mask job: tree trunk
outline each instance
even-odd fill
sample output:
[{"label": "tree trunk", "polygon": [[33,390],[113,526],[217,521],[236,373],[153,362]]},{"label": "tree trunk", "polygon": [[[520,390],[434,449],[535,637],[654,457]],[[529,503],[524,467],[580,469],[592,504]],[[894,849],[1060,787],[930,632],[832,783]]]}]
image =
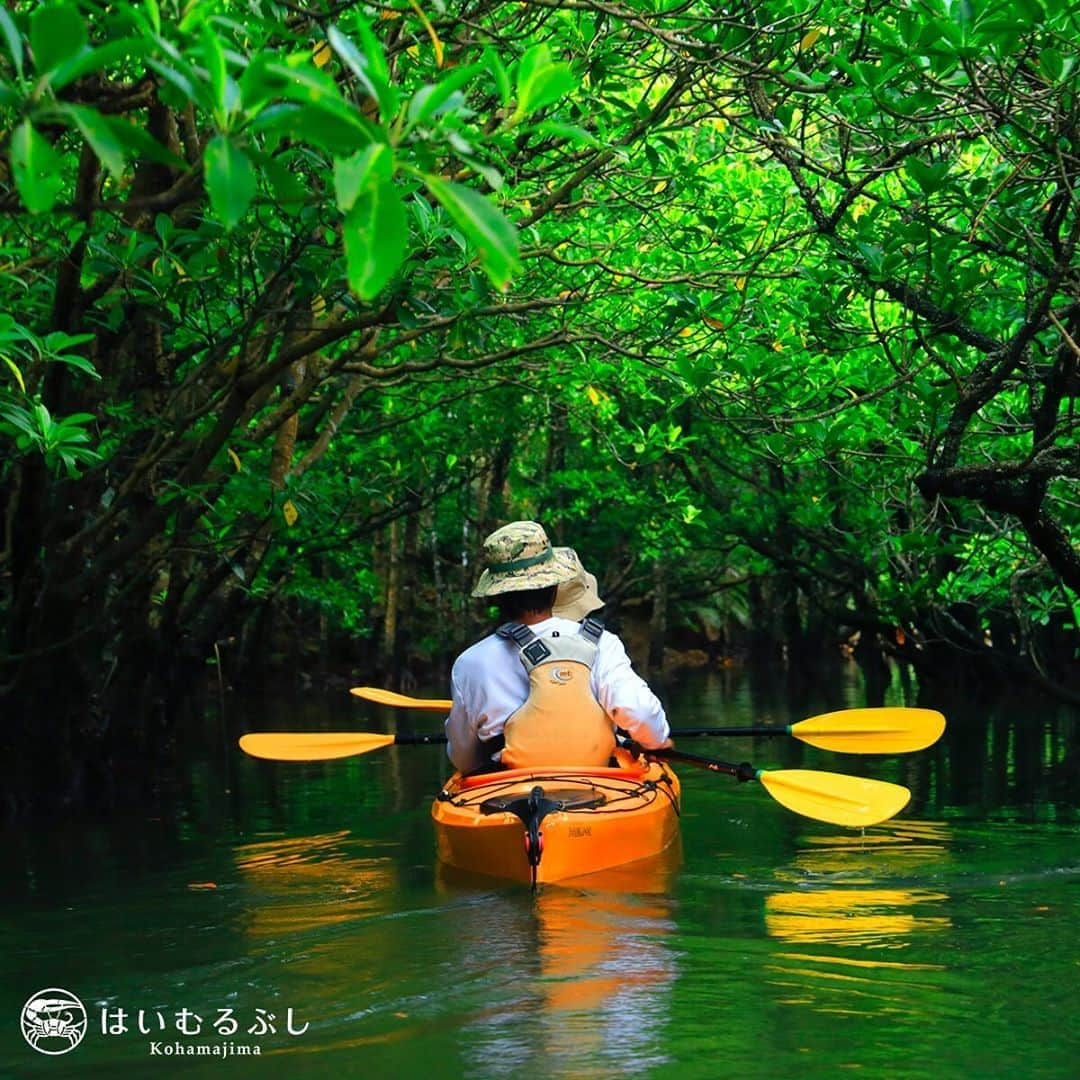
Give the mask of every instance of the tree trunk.
[{"label": "tree trunk", "polygon": [[395,675],[395,650],[397,645],[401,592],[401,519],[395,519],[391,524],[388,531],[386,567],[386,580],[384,606],[385,610],[383,627],[381,653],[382,666],[392,685]]},{"label": "tree trunk", "polygon": [[662,671],[664,664],[664,653],[668,627],[668,602],[669,580],[668,566],[665,560],[656,560],[653,570],[652,607],[649,628],[649,642],[646,665],[646,674]]},{"label": "tree trunk", "polygon": [[867,707],[879,707],[884,705],[885,694],[891,682],[891,672],[885,660],[876,635],[863,630],[854,650],[854,658],[863,672]]}]

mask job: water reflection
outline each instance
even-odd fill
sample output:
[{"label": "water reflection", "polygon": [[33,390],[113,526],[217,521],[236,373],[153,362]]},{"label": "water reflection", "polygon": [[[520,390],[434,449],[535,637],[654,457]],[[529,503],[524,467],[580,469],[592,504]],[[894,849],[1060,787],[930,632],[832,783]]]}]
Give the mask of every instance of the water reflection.
[{"label": "water reflection", "polygon": [[[618,870],[588,876],[588,884],[548,886],[531,898],[518,889],[492,894],[482,906],[466,909],[477,923],[456,921],[469,962],[495,949],[506,977],[521,990],[499,1006],[478,1010],[460,1032],[462,1055],[469,1075],[519,1075],[536,1068],[546,1075],[584,1078],[643,1073],[666,1063],[661,1032],[670,1020],[670,989],[678,975],[678,955],[667,939],[675,929],[670,885],[679,854],[669,854]],[[465,877],[446,871],[440,876],[444,888],[453,891],[469,887]]]},{"label": "water reflection", "polygon": [[678,955],[666,939],[674,929],[672,888],[680,857],[679,850],[566,885],[544,887],[537,895],[439,866],[433,896],[423,890],[413,895],[401,874],[401,854],[343,829],[299,837],[274,836],[235,846],[232,857],[244,892],[242,930],[256,971],[287,963],[290,983],[301,987],[309,1033],[268,1051],[295,1061],[321,1054],[365,1053],[373,1063],[397,1061],[404,1045],[420,1038],[460,1064],[461,1075],[518,1075],[537,1069],[546,1075],[589,1078],[646,1071],[663,1062],[661,1032],[670,1023],[669,989],[678,975]]},{"label": "water reflection", "polygon": [[804,837],[804,846],[789,867],[777,870],[776,878],[803,886],[771,893],[765,898],[764,923],[767,936],[785,946],[802,946],[774,952],[768,966],[768,979],[784,1005],[802,1007],[816,1013],[878,1016],[902,1011],[918,999],[927,1010],[941,1005],[945,989],[937,973],[949,970],[931,952],[935,937],[947,937],[954,929],[948,893],[927,883],[948,859],[951,830],[947,823],[902,821],[884,830],[865,836],[847,834]]},{"label": "water reflection", "polygon": [[253,937],[275,937],[292,932],[303,933],[385,910],[397,885],[397,864],[390,855],[370,855],[370,849],[376,845],[354,841],[348,829],[309,836],[271,839],[238,846],[233,851],[239,877],[252,890],[245,932]]},{"label": "water reflection", "polygon": [[[536,909],[540,980],[543,996],[541,1020],[544,1054],[570,1075],[610,1075],[611,1065],[632,1059],[643,1069],[661,1064],[659,1033],[670,1017],[667,990],[677,976],[677,960],[664,938],[673,928],[669,902],[662,896],[578,893],[562,890],[540,897]],[[582,1061],[593,1062],[592,1072],[583,1070]]]},{"label": "water reflection", "polygon": [[923,889],[881,888],[877,889],[838,888],[775,893],[767,897],[765,903],[765,926],[769,936],[785,942],[828,944],[847,946],[869,946],[893,950],[908,948],[914,936],[948,929],[953,924],[947,915],[929,913],[949,899],[946,894]]},{"label": "water reflection", "polygon": [[[6,961],[0,1013],[15,1017],[29,993],[52,980],[95,1001],[202,1010],[294,1009],[311,1027],[302,1038],[266,1039],[263,1060],[224,1065],[229,1078],[261,1080],[269,1064],[290,1076],[530,1076],[719,1075],[833,1077],[840,1068],[904,1078],[971,1075],[1076,1076],[1077,1001],[1061,988],[1075,985],[1080,922],[1077,828],[1078,722],[1028,699],[1014,708],[970,706],[970,718],[941,702],[951,724],[941,745],[908,757],[840,758],[780,739],[701,743],[701,752],[769,766],[822,768],[906,783],[917,796],[900,820],[860,835],[798,819],[758,792],[687,771],[683,825],[687,867],[643,880],[628,870],[540,893],[474,880],[464,886],[437,875],[428,806],[448,767],[439,748],[404,747],[341,762],[289,767],[240,759],[228,746],[229,783],[203,757],[194,762],[184,812],[149,822],[87,823],[0,838],[0,879],[5,883],[0,952]],[[825,698],[794,701],[749,694],[745,678],[716,689],[686,678],[671,693],[673,723],[786,723],[863,699],[833,686]],[[242,729],[372,728],[367,714],[334,715],[333,705],[284,699],[252,704]],[[149,1075],[141,1041],[88,1039],[80,1049],[79,1075]],[[49,1061],[30,1061],[30,1048],[0,1039],[0,1075],[45,1076]],[[184,1076],[217,1076],[221,1068],[190,1066]],[[415,716],[408,727],[431,731],[438,719]]]},{"label": "water reflection", "polygon": [[845,877],[849,880],[860,875],[878,880],[884,875],[923,874],[929,869],[940,869],[949,861],[952,832],[948,823],[939,821],[919,821],[904,819],[877,827],[871,832],[862,833],[851,831],[839,834],[817,835],[811,834],[799,838],[803,849],[795,856],[789,869],[777,871],[777,876],[798,879],[813,875]]}]

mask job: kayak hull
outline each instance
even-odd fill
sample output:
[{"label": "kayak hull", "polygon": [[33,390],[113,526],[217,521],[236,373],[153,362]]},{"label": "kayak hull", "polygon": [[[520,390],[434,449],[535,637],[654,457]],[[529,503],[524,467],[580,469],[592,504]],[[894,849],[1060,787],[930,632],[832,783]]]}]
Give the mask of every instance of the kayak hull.
[{"label": "kayak hull", "polygon": [[536,788],[559,807],[548,812],[539,825],[543,850],[536,871],[536,883],[559,882],[647,859],[671,847],[679,839],[679,781],[663,763],[650,762],[623,768],[598,769],[556,768],[518,769],[466,777],[456,773],[437,796],[432,808],[439,859],[445,864],[467,872],[527,883],[533,880],[526,844],[527,826],[520,815],[500,808],[510,802],[524,803]]}]

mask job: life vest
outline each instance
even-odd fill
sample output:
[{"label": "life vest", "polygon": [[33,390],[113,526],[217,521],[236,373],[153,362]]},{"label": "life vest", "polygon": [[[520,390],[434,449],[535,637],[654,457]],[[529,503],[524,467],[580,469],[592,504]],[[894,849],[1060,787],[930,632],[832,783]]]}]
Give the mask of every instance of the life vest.
[{"label": "life vest", "polygon": [[528,627],[519,623],[507,623],[496,632],[517,644],[521,661],[528,675],[530,687],[528,698],[504,723],[505,746],[501,755],[502,764],[510,768],[565,766],[607,766],[615,746],[614,727],[591,690],[591,674],[603,628],[598,621],[588,617],[581,622],[579,634],[540,638]]}]

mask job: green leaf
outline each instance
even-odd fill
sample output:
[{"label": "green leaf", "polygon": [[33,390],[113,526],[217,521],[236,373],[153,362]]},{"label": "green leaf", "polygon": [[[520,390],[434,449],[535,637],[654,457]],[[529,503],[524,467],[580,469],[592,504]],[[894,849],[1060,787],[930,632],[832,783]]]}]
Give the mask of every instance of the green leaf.
[{"label": "green leaf", "polygon": [[55,358],[63,352],[94,340],[96,336],[91,333],[71,334],[61,331],[53,331],[44,337],[41,342],[43,353],[47,359]]},{"label": "green leaf", "polygon": [[950,16],[959,25],[966,28],[970,26],[974,20],[975,14],[974,8],[970,0],[954,0],[949,9]]},{"label": "green leaf", "polygon": [[225,128],[229,111],[227,84],[229,80],[226,65],[225,56],[220,41],[209,25],[203,27],[203,54],[209,75],[216,120],[220,128]]},{"label": "green leaf", "polygon": [[114,130],[101,115],[94,110],[84,106],[64,105],[61,111],[73,120],[82,134],[106,169],[115,177],[121,176],[124,169],[124,156],[123,147],[117,138]]},{"label": "green leaf", "polygon": [[38,432],[31,413],[21,405],[12,404],[0,408],[0,415],[14,428],[36,439]]},{"label": "green leaf", "polygon": [[355,43],[335,26],[330,27],[327,34],[328,41],[336,53],[349,68],[379,106],[380,113],[384,121],[388,121],[397,110],[397,91],[391,86],[389,71],[381,46],[361,16],[357,13],[356,22],[364,48],[362,53]]},{"label": "green leaf", "polygon": [[60,90],[71,82],[87,74],[98,71],[126,59],[143,57],[151,52],[152,43],[141,38],[125,38],[110,42],[97,48],[85,49],[58,65],[52,72],[48,81],[54,91]]},{"label": "green leaf", "polygon": [[468,165],[483,178],[493,191],[500,191],[504,184],[504,179],[501,173],[493,167],[463,154],[462,159],[464,163]]},{"label": "green leaf", "polygon": [[456,69],[446,78],[437,84],[427,84],[414,94],[408,105],[407,115],[410,125],[422,124],[446,109],[450,106],[455,95],[483,69],[481,64],[473,64]]},{"label": "green leaf", "polygon": [[32,213],[41,213],[52,209],[56,202],[63,183],[63,162],[60,156],[53,148],[32,126],[28,120],[24,120],[13,132],[10,145],[10,159],[16,187],[25,206]]},{"label": "green leaf", "polygon": [[517,71],[517,99],[516,116],[524,117],[558,100],[577,87],[578,81],[566,63],[552,63],[550,50],[547,45],[539,44],[529,49],[522,58]]},{"label": "green leaf", "polygon": [[[356,6],[353,10],[353,23],[355,31],[359,35],[365,58],[375,77],[382,82],[389,84],[390,80],[390,72],[381,43],[374,34],[367,19]],[[342,40],[348,40],[345,35],[341,34]],[[335,28],[331,27],[331,33],[335,33]]]},{"label": "green leaf", "polygon": [[40,73],[51,71],[63,62],[79,54],[87,44],[87,30],[78,9],[73,5],[65,3],[40,5],[30,16],[30,43],[34,55],[36,70]]},{"label": "green leaf", "polygon": [[274,86],[274,95],[285,99],[314,105],[321,109],[331,111],[342,118],[365,126],[370,130],[375,130],[373,125],[366,121],[356,109],[344,101],[333,78],[310,65],[294,66],[272,61],[262,67],[263,77]]},{"label": "green leaf", "polygon": [[6,41],[9,53],[18,76],[21,80],[24,73],[23,61],[24,47],[21,35],[6,8],[0,3],[0,31]]},{"label": "green leaf", "polygon": [[102,377],[90,360],[78,354],[72,353],[70,354],[61,354],[51,358],[55,362],[63,363],[77,369],[95,380],[100,380]]},{"label": "green leaf", "polygon": [[432,175],[424,177],[428,189],[466,236],[479,250],[481,262],[490,280],[499,288],[505,288],[513,275],[519,268],[519,244],[515,228],[488,200],[471,189]]},{"label": "green leaf", "polygon": [[389,147],[382,143],[376,143],[348,158],[336,158],[334,162],[334,176],[336,200],[339,209],[344,213],[351,209],[365,186],[389,180],[393,172],[393,155]]},{"label": "green leaf", "polygon": [[392,180],[382,179],[370,185],[356,200],[345,219],[343,233],[349,286],[361,300],[373,299],[404,261],[408,238],[408,226],[404,207]]},{"label": "green leaf", "polygon": [[357,111],[334,107],[326,108],[314,104],[304,105],[281,104],[268,107],[249,126],[249,131],[262,132],[317,146],[333,155],[366,146],[373,142],[382,140],[380,131]]},{"label": "green leaf", "polygon": [[509,74],[498,53],[489,45],[484,51],[480,62],[481,66],[490,72],[494,80],[502,107],[506,107],[511,103],[513,90]]},{"label": "green leaf", "polygon": [[552,65],[551,51],[548,45],[542,43],[534,45],[526,51],[519,62],[516,77],[516,86],[519,100],[525,95],[528,86],[538,72]]},{"label": "green leaf", "polygon": [[192,72],[179,71],[173,66],[151,57],[147,59],[147,66],[162,76],[165,80],[178,89],[185,100],[202,104],[205,96],[202,92],[202,87],[197,85]]},{"label": "green leaf", "polygon": [[1066,69],[1066,63],[1065,58],[1060,51],[1051,47],[1047,47],[1042,50],[1039,56],[1039,64],[1043,71],[1051,82],[1059,82]]},{"label": "green leaf", "polygon": [[533,112],[557,101],[578,88],[578,80],[568,65],[559,63],[540,73],[530,86],[527,112]]},{"label": "green leaf", "polygon": [[908,157],[905,162],[904,168],[906,173],[913,178],[924,193],[929,194],[941,188],[945,182],[949,168],[948,163],[940,162],[929,164],[914,157]]},{"label": "green leaf", "polygon": [[62,418],[56,425],[61,428],[79,428],[88,423],[93,422],[97,419],[93,413],[74,413]]},{"label": "green leaf", "polygon": [[204,164],[206,184],[213,213],[229,230],[235,227],[246,212],[256,192],[256,175],[249,158],[225,136],[219,134],[211,140],[204,153]]},{"label": "green leaf", "polygon": [[[534,126],[533,130],[540,134],[548,135],[569,141],[575,145],[583,145],[595,148],[602,148],[607,145],[587,130],[579,126],[552,120],[544,120]],[[653,148],[646,144],[646,153]]]},{"label": "green leaf", "polygon": [[105,124],[128,158],[142,158],[180,170],[185,170],[189,167],[185,159],[176,154],[158,141],[136,121],[123,116],[102,116],[97,117]]},{"label": "green leaf", "polygon": [[267,157],[261,161],[261,169],[279,205],[287,214],[295,214],[304,206],[309,196],[309,191],[299,178],[289,169],[287,165],[277,158]]},{"label": "green leaf", "polygon": [[6,355],[0,354],[0,358],[4,361],[12,373],[24,394],[26,391],[26,386],[20,368]]}]

